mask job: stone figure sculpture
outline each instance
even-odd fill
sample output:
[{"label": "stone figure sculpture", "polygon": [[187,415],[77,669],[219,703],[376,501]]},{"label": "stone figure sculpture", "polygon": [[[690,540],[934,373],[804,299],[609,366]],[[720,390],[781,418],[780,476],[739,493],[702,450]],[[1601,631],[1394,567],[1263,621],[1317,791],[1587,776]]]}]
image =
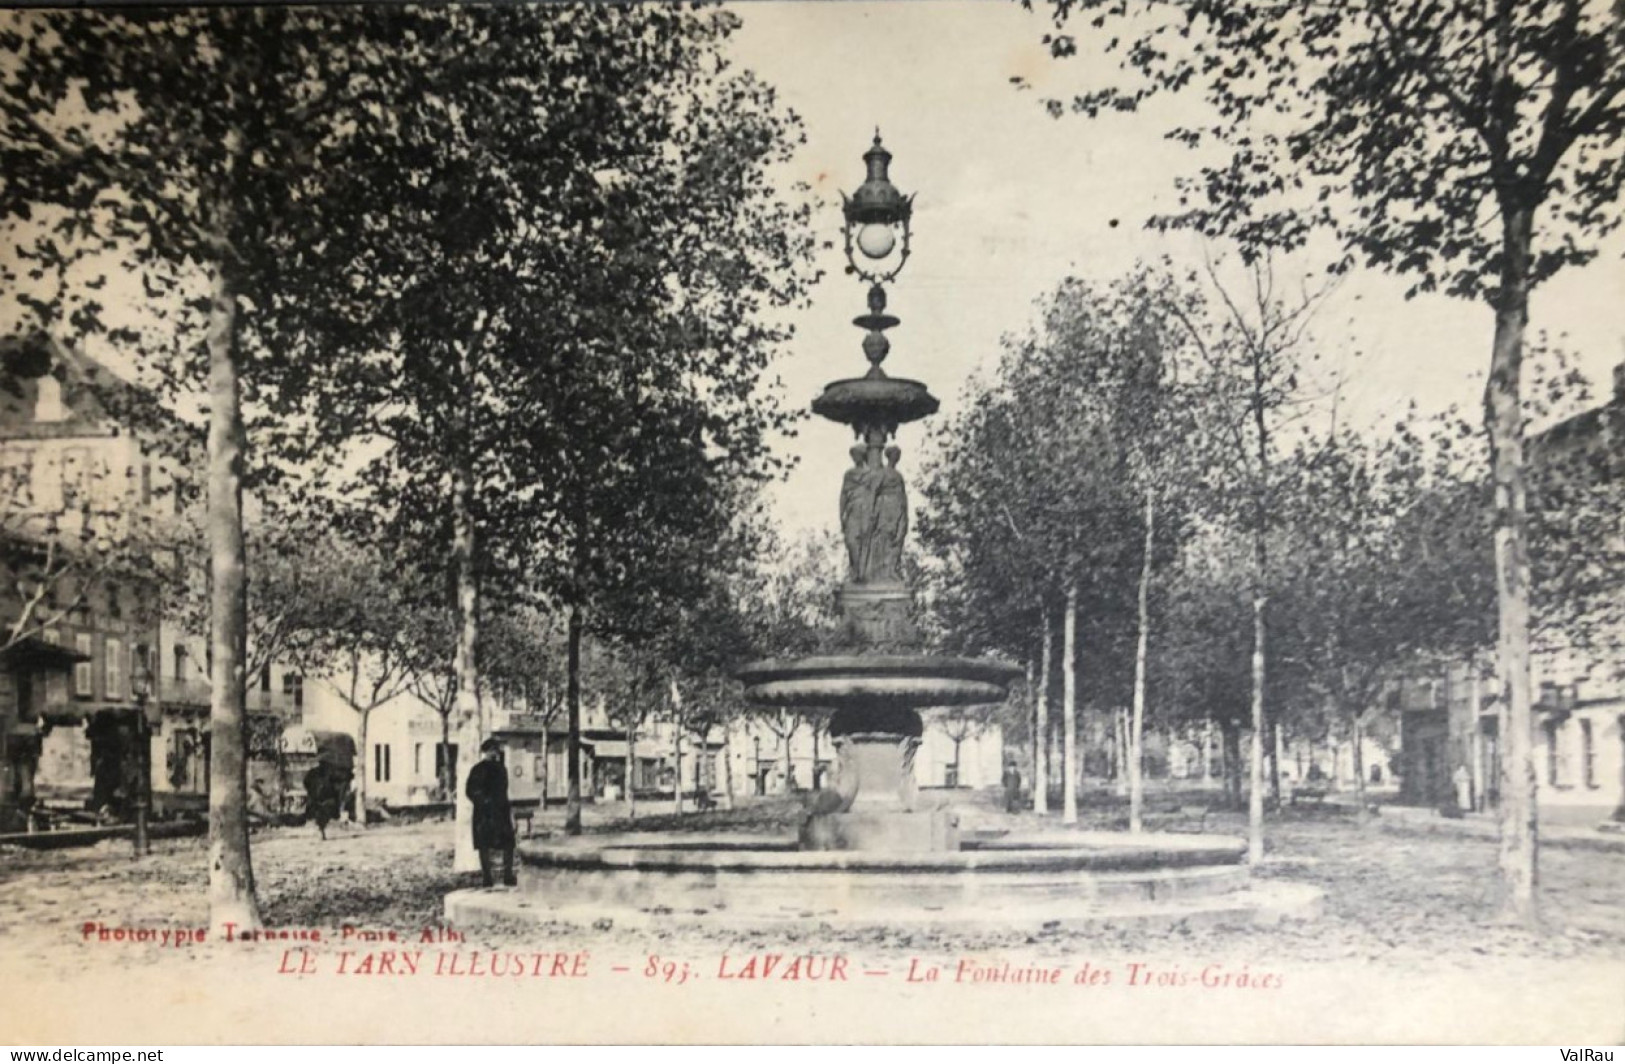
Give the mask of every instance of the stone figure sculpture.
[{"label": "stone figure sculpture", "polygon": [[854,583],[865,582],[874,537],[875,483],[880,472],[868,464],[868,448],[860,443],[849,450],[855,464],[845,473],[840,499],[840,522],[849,557],[849,580]]},{"label": "stone figure sculpture", "polygon": [[902,554],[908,526],[908,509],[905,480],[897,467],[901,452],[897,446],[889,446],[886,450],[887,467],[878,471],[875,487],[874,517],[875,533],[868,560],[867,581],[873,583],[902,581]]}]

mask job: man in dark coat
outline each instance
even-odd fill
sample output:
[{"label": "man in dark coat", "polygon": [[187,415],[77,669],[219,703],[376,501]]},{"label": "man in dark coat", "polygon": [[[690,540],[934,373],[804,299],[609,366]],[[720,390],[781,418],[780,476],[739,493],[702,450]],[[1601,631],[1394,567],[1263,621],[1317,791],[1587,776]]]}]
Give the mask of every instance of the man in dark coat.
[{"label": "man in dark coat", "polygon": [[338,818],[342,801],[344,785],[340,778],[341,769],[319,762],[306,773],[304,780],[307,798],[306,805],[308,815],[317,825],[321,838],[326,839],[325,831],[328,824]]},{"label": "man in dark coat", "polygon": [[507,772],[504,765],[502,744],[494,739],[487,739],[481,746],[482,759],[473,766],[467,779],[466,794],[473,805],[472,825],[474,846],[479,852],[483,885],[488,888],[493,886],[494,851],[501,851],[503,862],[503,883],[508,886],[515,886],[514,862],[515,836],[507,787]]},{"label": "man in dark coat", "polygon": [[1007,813],[1015,813],[1021,810],[1021,792],[1022,776],[1017,764],[1012,760],[1006,759],[1002,780],[1005,799],[1005,805]]}]

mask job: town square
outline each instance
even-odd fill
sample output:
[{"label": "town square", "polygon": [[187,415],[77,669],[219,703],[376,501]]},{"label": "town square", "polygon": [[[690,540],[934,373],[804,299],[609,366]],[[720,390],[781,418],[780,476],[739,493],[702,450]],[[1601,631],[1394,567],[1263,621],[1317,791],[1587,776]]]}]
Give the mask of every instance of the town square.
[{"label": "town square", "polygon": [[1489,6],[1398,1],[773,3],[31,9],[0,12],[0,532],[6,579],[0,587],[0,972],[25,1044],[619,1042],[1617,1042],[1625,997],[1625,335],[1615,308],[1625,285],[1625,14],[1608,0]]}]

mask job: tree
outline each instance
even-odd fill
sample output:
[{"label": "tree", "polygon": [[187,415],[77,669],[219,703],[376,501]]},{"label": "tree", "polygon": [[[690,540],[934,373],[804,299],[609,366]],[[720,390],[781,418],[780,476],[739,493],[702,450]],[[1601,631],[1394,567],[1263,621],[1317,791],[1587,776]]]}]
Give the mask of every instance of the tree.
[{"label": "tree", "polygon": [[961,761],[962,744],[984,733],[991,726],[1000,707],[996,705],[950,707],[941,711],[935,718],[945,734],[953,744],[952,775],[955,787],[963,787]]},{"label": "tree", "polygon": [[541,729],[544,747],[538,780],[544,805],[549,785],[547,747],[549,730],[564,708],[562,637],[554,618],[526,605],[511,605],[482,624],[480,655],[482,677],[494,698],[520,706],[530,722]]},{"label": "tree", "polygon": [[1277,452],[1290,404],[1297,400],[1310,323],[1332,284],[1285,295],[1278,291],[1273,260],[1267,256],[1249,263],[1250,283],[1247,296],[1234,296],[1211,259],[1206,264],[1207,281],[1223,310],[1219,322],[1206,319],[1206,301],[1190,302],[1172,309],[1206,364],[1201,384],[1213,397],[1200,419],[1210,449],[1209,468],[1224,470],[1209,496],[1250,538],[1252,559],[1251,600],[1252,638],[1248,809],[1250,862],[1259,863],[1264,857],[1264,742],[1268,725],[1268,601],[1272,581],[1269,546],[1275,514]]},{"label": "tree", "polygon": [[1273,593],[1279,638],[1282,679],[1300,698],[1326,706],[1332,724],[1342,728],[1352,744],[1359,815],[1366,813],[1363,743],[1371,713],[1381,707],[1383,693],[1399,682],[1422,656],[1445,645],[1442,631],[1425,623],[1442,591],[1418,578],[1428,573],[1410,566],[1417,541],[1400,535],[1401,530],[1417,533],[1423,524],[1410,518],[1436,488],[1425,480],[1418,439],[1402,424],[1394,437],[1378,446],[1368,445],[1347,430],[1301,445],[1283,467],[1277,494],[1280,575]]},{"label": "tree", "polygon": [[[290,560],[307,564],[310,658],[323,663],[332,688],[357,715],[357,748],[365,759],[371,713],[419,685],[423,654],[417,640],[425,634],[424,614],[429,610],[426,591],[410,572],[380,550],[333,535],[318,543],[315,557],[296,555]],[[355,781],[356,822],[365,828],[367,821],[367,772],[358,771]]]},{"label": "tree", "polygon": [[[725,633],[730,627],[743,633],[748,659],[801,657],[836,652],[843,640],[833,589],[841,583],[845,561],[843,546],[833,533],[819,531],[785,544],[770,535],[759,539],[756,549],[741,554],[744,564],[725,576],[720,593],[726,597],[712,609],[732,601],[736,616],[712,612],[718,629]],[[776,738],[783,752],[786,787],[793,777],[792,739],[806,720],[802,715],[782,707],[745,707],[737,691],[722,699],[724,727],[739,713],[747,713]],[[713,661],[727,661],[726,656],[716,655]]]},{"label": "tree", "polygon": [[[242,494],[245,475],[271,468],[268,440],[257,456],[248,450],[242,401],[308,384],[290,346],[269,340],[278,307],[301,305],[292,291],[287,247],[320,247],[329,236],[315,207],[323,202],[350,144],[370,141],[390,119],[375,103],[396,56],[387,16],[368,11],[260,8],[185,11],[39,12],[9,15],[0,30],[8,53],[17,57],[0,84],[0,149],[8,159],[0,216],[28,218],[41,205],[64,210],[30,250],[44,261],[81,251],[114,252],[155,300],[197,295],[198,336],[153,348],[149,367],[173,389],[202,385],[208,412],[208,540],[211,563],[212,763],[210,794],[210,902],[213,927],[259,925],[247,836],[244,708],[246,601]],[[78,318],[87,329],[101,326],[94,303],[84,303]],[[125,330],[108,330],[117,339],[141,341]],[[340,291],[330,282],[309,291]]]},{"label": "tree", "polygon": [[[579,665],[583,635],[619,635],[640,594],[683,594],[681,571],[702,569],[706,558],[673,543],[708,544],[727,517],[733,481],[772,471],[764,440],[785,416],[756,389],[766,362],[787,332],[775,312],[799,300],[809,276],[806,209],[777,196],[765,178],[800,138],[794,120],[754,76],[730,70],[717,54],[738,20],[726,12],[613,6],[590,8],[474,8],[392,13],[419,41],[385,111],[397,118],[380,145],[358,144],[328,213],[329,241],[285,249],[292,260],[349,278],[351,289],[304,340],[333,366],[315,414],[345,438],[361,435],[384,443],[362,480],[393,520],[426,528],[450,548],[459,614],[462,717],[478,719],[476,654],[481,598],[496,585],[565,619],[567,711],[572,723],[570,830],[579,830]],[[525,40],[523,48],[488,48],[492,39]]]},{"label": "tree", "polygon": [[[1045,743],[1053,666],[1058,656],[1063,690],[1063,818],[1076,819],[1078,708],[1084,689],[1100,708],[1132,700],[1134,749],[1143,733],[1152,572],[1172,555],[1184,519],[1177,517],[1190,470],[1180,443],[1194,430],[1181,374],[1194,380],[1184,320],[1172,302],[1185,297],[1162,271],[1142,267],[1106,286],[1068,278],[1043,303],[1041,322],[1028,339],[1008,342],[997,381],[972,398],[966,416],[940,436],[947,456],[926,481],[922,539],[943,563],[941,582],[957,590],[937,600],[953,612],[943,626],[968,625],[955,637],[962,643],[991,642],[975,625],[1005,625],[1019,632],[1037,628],[1037,644],[1015,648],[1028,661],[1038,658],[1034,724],[1035,808],[1043,810],[1048,771]],[[1131,789],[1131,823],[1138,829],[1142,793],[1137,781]],[[1124,634],[1134,632],[1133,670],[1123,670]],[[1083,649],[1079,645],[1080,604],[1086,604]],[[1056,615],[1061,621],[1061,653],[1054,653]],[[1078,663],[1088,662],[1085,684],[1078,683]]]},{"label": "tree", "polygon": [[[1250,249],[1299,246],[1318,228],[1331,232],[1348,258],[1414,278],[1412,292],[1436,290],[1489,303],[1496,319],[1483,410],[1493,467],[1498,618],[1497,659],[1503,696],[1502,868],[1507,907],[1525,920],[1534,920],[1537,853],[1530,677],[1530,568],[1521,386],[1530,293],[1541,281],[1595,257],[1598,239],[1617,228],[1625,160],[1613,147],[1625,125],[1625,12],[1604,0],[1571,0],[1542,4],[1368,0],[1331,6],[1305,0],[1265,4],[1202,0],[1178,5],[1114,0],[1054,0],[1057,24],[1079,17],[1104,32],[1134,84],[1108,87],[1073,100],[1076,111],[1135,110],[1150,94],[1190,87],[1204,94],[1213,114],[1199,126],[1169,132],[1182,142],[1219,144],[1229,155],[1182,185],[1191,209],[1159,222],[1237,238]],[[1078,39],[1061,33],[1048,38],[1055,55],[1076,54]]]}]

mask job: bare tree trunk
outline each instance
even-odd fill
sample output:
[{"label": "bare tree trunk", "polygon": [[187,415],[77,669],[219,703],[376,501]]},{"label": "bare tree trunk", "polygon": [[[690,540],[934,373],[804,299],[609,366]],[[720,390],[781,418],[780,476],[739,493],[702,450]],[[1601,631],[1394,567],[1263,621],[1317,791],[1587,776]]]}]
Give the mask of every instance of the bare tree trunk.
[{"label": "bare tree trunk", "polygon": [[209,796],[209,906],[211,931],[223,935],[230,924],[240,931],[261,927],[251,861],[248,828],[247,720],[245,712],[247,600],[246,551],[243,528],[242,477],[246,446],[235,343],[237,302],[222,267],[213,271],[207,338],[209,402],[207,523],[211,570],[211,766]]},{"label": "bare tree trunk", "polygon": [[792,792],[794,788],[794,772],[792,742],[796,728],[795,724],[786,711],[781,711],[781,721],[785,726],[782,735],[784,748],[785,786],[786,793]]},{"label": "bare tree trunk", "polygon": [[684,812],[682,769],[682,746],[683,722],[681,693],[676,679],[672,676],[669,689],[671,701],[674,742],[674,813],[680,815]]},{"label": "bare tree trunk", "polygon": [[1224,718],[1220,723],[1225,788],[1228,806],[1239,809],[1243,803],[1243,787],[1241,775],[1241,748],[1239,723],[1229,718]]},{"label": "bare tree trunk", "polygon": [[1076,824],[1078,817],[1077,686],[1076,681],[1076,633],[1077,589],[1075,584],[1067,588],[1064,624],[1063,671],[1063,773],[1063,824]]},{"label": "bare tree trunk", "polygon": [[358,711],[357,745],[361,763],[356,774],[354,797],[358,823],[365,829],[366,823],[365,815],[367,788],[367,745],[370,710]]},{"label": "bare tree trunk", "polygon": [[582,627],[579,607],[572,605],[569,610],[567,624],[567,673],[566,696],[568,729],[567,752],[567,772],[568,786],[565,830],[568,835],[579,835],[582,831],[582,787],[580,758],[581,742],[581,712],[580,659]]},{"label": "bare tree trunk", "polygon": [[624,759],[624,777],[623,784],[625,789],[624,802],[627,820],[635,820],[637,814],[634,791],[634,779],[636,762],[635,747],[637,721],[629,718],[626,728],[626,751]]},{"label": "bare tree trunk", "polygon": [[456,768],[452,753],[450,737],[450,713],[440,711],[441,729],[442,761],[439,781],[445,793],[446,800],[455,801],[456,791]]},{"label": "bare tree trunk", "polygon": [[1352,763],[1355,776],[1355,786],[1357,809],[1357,820],[1363,822],[1368,815],[1365,774],[1363,756],[1363,729],[1360,718],[1362,714],[1356,713],[1353,719],[1351,728],[1353,747]]},{"label": "bare tree trunk", "polygon": [[1263,753],[1265,658],[1265,639],[1264,600],[1261,594],[1253,598],[1254,642],[1252,665],[1251,732],[1249,748],[1248,840],[1248,863],[1256,864],[1262,861],[1264,848],[1263,829]]},{"label": "bare tree trunk", "polygon": [[734,810],[734,791],[735,783],[732,752],[733,720],[731,715],[724,719],[723,730],[724,809],[730,811]]},{"label": "bare tree trunk", "polygon": [[477,663],[479,591],[474,570],[476,532],[471,506],[471,473],[460,465],[454,474],[453,493],[453,559],[456,579],[457,639],[455,650],[455,709],[460,753],[456,786],[454,794],[455,809],[454,872],[473,872],[480,868],[472,836],[472,804],[466,796],[466,775],[479,760],[481,709]]},{"label": "bare tree trunk", "polygon": [[820,790],[819,768],[820,754],[820,733],[821,727],[818,721],[815,719],[810,722],[812,745],[812,762],[810,786],[813,791]]},{"label": "bare tree trunk", "polygon": [[[350,653],[350,668],[348,705],[358,713],[357,746],[361,759],[361,770],[355,774],[354,787],[355,808],[359,811],[365,810],[367,773],[366,767],[369,714],[359,706],[359,689],[362,664],[359,649],[352,646]],[[365,817],[361,816],[359,823],[365,828]]]},{"label": "bare tree trunk", "polygon": [[1114,708],[1110,715],[1110,734],[1106,743],[1107,749],[1106,778],[1113,783],[1114,794],[1127,795],[1125,772],[1126,728],[1123,711]]},{"label": "bare tree trunk", "polygon": [[1484,754],[1480,718],[1483,706],[1482,685],[1478,654],[1476,650],[1469,655],[1468,663],[1469,677],[1470,750],[1469,757],[1472,791],[1472,808],[1475,812],[1488,809],[1484,765]]},{"label": "bare tree trunk", "polygon": [[1145,710],[1149,628],[1149,590],[1152,572],[1155,522],[1154,498],[1151,492],[1147,491],[1145,501],[1145,529],[1142,563],[1138,592],[1138,631],[1133,699],[1133,714],[1127,762],[1130,804],[1130,831],[1136,833],[1143,830],[1143,734]]},{"label": "bare tree trunk", "polygon": [[550,739],[548,733],[549,721],[545,719],[542,723],[542,752],[539,775],[540,794],[538,812],[545,812],[547,804],[550,779],[549,763],[550,759]]},{"label": "bare tree trunk", "polygon": [[1507,913],[1529,924],[1537,919],[1538,835],[1530,662],[1530,593],[1523,422],[1520,391],[1523,338],[1527,323],[1533,206],[1517,200],[1516,190],[1502,193],[1503,256],[1501,285],[1497,300],[1492,364],[1485,395],[1486,422],[1491,446],[1495,503],[1495,549],[1498,616],[1498,663],[1500,668],[1502,759],[1500,864]]},{"label": "bare tree trunk", "polygon": [[1279,719],[1272,718],[1269,727],[1269,791],[1271,800],[1276,808],[1280,808],[1282,795],[1280,762],[1283,742]]},{"label": "bare tree trunk", "polygon": [[1212,765],[1212,722],[1210,718],[1203,721],[1201,754],[1202,776],[1204,783],[1213,778]]},{"label": "bare tree trunk", "polygon": [[1027,723],[1029,730],[1031,748],[1029,782],[1036,787],[1041,750],[1039,735],[1036,689],[1036,664],[1030,656],[1025,660],[1025,693],[1028,700]]},{"label": "bare tree trunk", "polygon": [[1035,758],[1033,804],[1035,813],[1048,814],[1049,769],[1051,753],[1050,741],[1051,733],[1048,711],[1052,657],[1052,627],[1049,609],[1046,605],[1041,607],[1041,659],[1035,706],[1035,731],[1034,736]]}]

